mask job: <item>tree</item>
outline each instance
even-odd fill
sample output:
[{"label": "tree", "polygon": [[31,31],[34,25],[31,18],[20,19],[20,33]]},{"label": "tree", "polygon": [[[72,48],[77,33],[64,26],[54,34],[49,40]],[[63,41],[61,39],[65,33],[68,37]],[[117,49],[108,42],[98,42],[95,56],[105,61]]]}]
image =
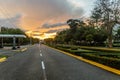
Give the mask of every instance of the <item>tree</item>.
[{"label": "tree", "polygon": [[[25,35],[25,32],[18,28],[13,28],[1,27],[1,31],[0,34],[20,34]],[[22,39],[21,37],[21,42],[19,43],[24,44],[30,43],[29,42],[29,38],[27,37],[28,38],[24,38]],[[4,42],[7,43],[12,43],[13,42],[12,38],[4,38]],[[16,40],[17,44],[19,41],[17,37]],[[26,36],[27,36],[27,35],[26,34]]]},{"label": "tree", "polygon": [[69,42],[71,38],[71,37],[68,36],[68,34],[69,30],[64,30],[62,31],[57,33],[57,34],[54,40],[55,40],[56,43],[63,43],[61,44]]},{"label": "tree", "polygon": [[105,30],[101,28],[99,28],[95,30],[93,40],[94,38],[95,43],[99,45],[103,44],[104,40],[105,42],[107,38],[107,34]]},{"label": "tree", "polygon": [[83,26],[84,25],[83,21],[82,21],[78,19],[69,19],[67,22],[67,23],[70,27],[71,32],[75,33],[77,28],[80,26]]},{"label": "tree", "polygon": [[[93,11],[92,10],[91,21],[93,25],[91,25],[96,27],[99,26],[98,24],[102,16],[101,14],[102,14],[101,8],[100,10],[98,7],[95,7]],[[95,22],[95,26],[94,24]]]},{"label": "tree", "polygon": [[86,37],[86,41],[88,41],[91,45],[91,43],[93,40],[93,35],[92,34],[88,34]]},{"label": "tree", "polygon": [[96,3],[96,5],[93,11],[95,12],[91,15],[96,17],[94,17],[95,19],[99,18],[99,19],[102,24],[102,26],[104,26],[107,31],[108,39],[108,47],[112,47],[112,38],[113,40],[112,31],[114,26],[118,23],[120,23],[119,21],[120,19],[120,0],[97,0]]}]

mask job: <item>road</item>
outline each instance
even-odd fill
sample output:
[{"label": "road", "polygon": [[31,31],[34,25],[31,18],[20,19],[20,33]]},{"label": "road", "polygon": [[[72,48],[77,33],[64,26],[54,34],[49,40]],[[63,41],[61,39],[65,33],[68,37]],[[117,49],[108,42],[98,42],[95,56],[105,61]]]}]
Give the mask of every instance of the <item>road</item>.
[{"label": "road", "polygon": [[44,45],[35,45],[31,47],[26,51],[21,53],[19,53],[13,56],[8,58],[6,62],[0,63],[0,80],[120,80],[120,76],[114,74],[96,67],[84,62],[69,56],[55,50]]}]

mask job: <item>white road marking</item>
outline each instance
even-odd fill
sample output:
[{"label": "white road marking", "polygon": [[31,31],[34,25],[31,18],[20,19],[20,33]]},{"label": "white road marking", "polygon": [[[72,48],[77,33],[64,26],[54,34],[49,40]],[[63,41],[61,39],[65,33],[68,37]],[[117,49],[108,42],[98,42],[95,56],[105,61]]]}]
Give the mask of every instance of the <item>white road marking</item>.
[{"label": "white road marking", "polygon": [[41,58],[42,57],[42,53],[40,53]]},{"label": "white road marking", "polygon": [[43,71],[44,80],[48,80],[47,79],[45,68],[45,65],[43,61],[41,62]]},{"label": "white road marking", "polygon": [[43,61],[41,62],[42,66],[42,69],[45,70],[45,66]]},{"label": "white road marking", "polygon": [[40,51],[41,53],[41,50]]},{"label": "white road marking", "polygon": [[[41,62],[43,73],[44,80],[47,80],[47,78],[46,74],[44,61],[41,61]],[[40,48],[40,54],[41,58],[43,56],[41,52],[42,52]],[[38,46],[40,47],[40,45]]]}]

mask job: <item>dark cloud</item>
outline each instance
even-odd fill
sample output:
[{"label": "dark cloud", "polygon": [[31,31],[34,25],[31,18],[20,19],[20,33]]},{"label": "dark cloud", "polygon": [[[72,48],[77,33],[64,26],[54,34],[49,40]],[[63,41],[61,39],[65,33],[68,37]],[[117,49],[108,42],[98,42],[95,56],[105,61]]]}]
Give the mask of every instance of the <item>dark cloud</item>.
[{"label": "dark cloud", "polygon": [[15,16],[7,18],[0,18],[0,27],[4,27],[13,28],[19,28],[21,23],[22,15],[20,14],[16,14]]},{"label": "dark cloud", "polygon": [[64,30],[66,29],[58,29],[54,30],[50,30],[45,33],[54,33],[59,32]]},{"label": "dark cloud", "polygon": [[60,23],[52,24],[46,23],[42,25],[42,28],[51,28],[63,26],[68,24],[66,23]]},{"label": "dark cloud", "polygon": [[[42,26],[48,26],[50,25],[45,23],[48,22],[52,20],[55,20],[51,23],[53,24],[58,22],[62,22],[68,20],[66,19],[75,18],[81,17],[82,14],[83,16],[84,10],[83,11],[82,7],[74,7],[76,6],[72,4],[67,0],[0,0],[0,4],[2,7],[3,3],[5,8],[6,6],[6,9],[12,13],[13,11],[13,14],[18,13],[24,14],[25,15],[24,18],[24,22],[27,26],[31,26],[27,28],[31,28],[30,29],[34,27],[29,23],[37,24],[41,26],[43,25],[41,24],[45,24]],[[62,24],[54,25],[53,25],[49,24],[54,27],[55,26],[61,25]],[[37,28],[39,26],[36,26],[36,30]]]}]

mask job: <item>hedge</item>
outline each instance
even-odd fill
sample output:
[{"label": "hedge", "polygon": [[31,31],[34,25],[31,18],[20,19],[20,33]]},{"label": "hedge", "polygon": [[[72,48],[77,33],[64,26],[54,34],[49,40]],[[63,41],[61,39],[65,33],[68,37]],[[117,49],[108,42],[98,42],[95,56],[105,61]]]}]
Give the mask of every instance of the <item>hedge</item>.
[{"label": "hedge", "polygon": [[71,48],[71,46],[67,45],[58,45],[60,44],[56,45],[58,47],[67,48]]},{"label": "hedge", "polygon": [[[61,50],[62,50],[66,52],[70,52],[72,54],[79,55],[77,56],[82,56],[84,58],[95,61],[96,62],[109,66],[120,70],[120,59],[116,58],[112,58],[110,55],[109,57],[104,55],[100,55],[90,54],[90,51],[86,50],[80,50],[82,51],[78,50],[74,50],[68,49],[61,47],[54,47]],[[92,50],[91,52],[93,53]]]},{"label": "hedge", "polygon": [[115,58],[103,57],[95,55],[89,54],[81,54],[82,57],[87,59],[95,61],[108,66],[115,68],[120,70],[120,59]]},{"label": "hedge", "polygon": [[120,53],[120,50],[111,48],[105,48],[93,47],[79,47],[82,49],[92,50],[96,51],[107,52]]},{"label": "hedge", "polygon": [[82,52],[83,53],[94,53],[94,51],[85,50],[79,49],[75,50],[67,49],[59,47],[56,48],[64,51],[69,52],[76,55],[80,56]]}]

